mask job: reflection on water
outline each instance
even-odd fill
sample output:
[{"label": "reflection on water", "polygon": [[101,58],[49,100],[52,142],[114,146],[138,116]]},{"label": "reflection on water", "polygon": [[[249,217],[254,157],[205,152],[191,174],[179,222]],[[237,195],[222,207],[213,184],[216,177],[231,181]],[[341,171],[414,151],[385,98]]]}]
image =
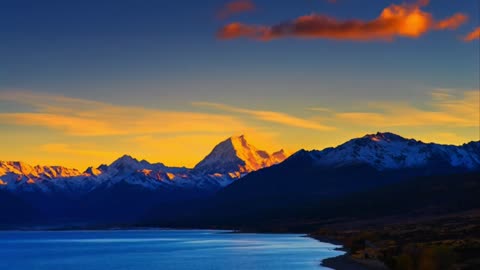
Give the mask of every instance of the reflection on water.
[{"label": "reflection on water", "polygon": [[101,270],[112,269],[131,270],[148,269],[171,270],[196,269],[200,270],[209,269],[280,269],[297,270],[312,269],[323,269],[318,265],[322,259],[339,255],[343,252],[334,250],[337,246],[292,234],[243,234],[229,233],[225,231],[185,230],[115,230],[113,231],[91,231],[19,232],[0,232],[0,269],[35,270]]}]

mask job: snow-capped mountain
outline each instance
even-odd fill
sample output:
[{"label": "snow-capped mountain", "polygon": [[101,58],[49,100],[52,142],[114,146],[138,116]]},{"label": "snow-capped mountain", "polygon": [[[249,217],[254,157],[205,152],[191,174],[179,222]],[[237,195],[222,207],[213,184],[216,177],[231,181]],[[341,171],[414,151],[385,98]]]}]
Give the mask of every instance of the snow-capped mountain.
[{"label": "snow-capped mountain", "polygon": [[[0,190],[15,192],[61,192],[78,195],[101,189],[106,189],[122,184],[153,190],[200,190],[212,192],[229,185],[236,180],[251,172],[283,162],[288,157],[283,150],[270,154],[251,145],[243,135],[229,138],[215,146],[212,151],[192,169],[183,167],[168,167],[161,163],[151,163],[125,155],[108,165],[102,165],[96,168],[92,167],[83,172],[59,166],[33,166],[20,162],[0,162]],[[427,168],[431,171],[437,171],[442,168],[449,168],[467,170],[480,170],[480,142],[471,142],[460,146],[425,143],[412,139],[407,139],[392,133],[376,133],[353,139],[336,147],[310,151],[301,150],[287,160],[297,160],[301,163],[311,162],[313,166],[329,168],[339,168],[352,165],[367,165],[379,171],[406,169]]]},{"label": "snow-capped mountain", "polygon": [[[303,200],[307,202],[339,197],[349,194],[378,189],[384,186],[411,180],[413,182],[426,176],[441,176],[471,174],[480,174],[480,142],[472,142],[458,146],[426,143],[412,139],[407,139],[391,133],[377,133],[353,139],[336,147],[312,151],[300,150],[278,165],[267,168],[257,172],[253,172],[223,189],[218,193],[216,205],[226,205],[230,207],[241,206],[248,209],[257,208],[261,205],[266,208],[270,207],[279,209],[288,208],[290,204]],[[249,204],[251,208],[244,205]]]},{"label": "snow-capped mountain", "polygon": [[283,161],[286,157],[284,152],[280,151],[270,155],[266,152],[258,149],[248,143],[244,136],[228,138],[216,146],[210,154],[193,169],[182,167],[168,167],[161,163],[150,163],[144,160],[140,161],[128,155],[124,155],[108,165],[101,165],[96,168],[90,167],[84,172],[57,166],[37,166],[33,167],[27,164],[19,162],[0,162],[0,190],[27,192],[65,192],[77,194],[84,194],[94,190],[111,188],[119,184],[125,184],[151,190],[190,189],[214,191],[229,184],[249,172],[270,166]]},{"label": "snow-capped mountain", "polygon": [[194,169],[195,171],[210,174],[220,173],[221,174],[228,174],[233,177],[238,177],[243,174],[263,168],[268,167],[281,162],[286,158],[286,154],[281,150],[272,154],[262,150],[259,150],[252,145],[248,143],[244,135],[236,137],[231,137],[217,145],[212,152],[196,165]]},{"label": "snow-capped mountain", "polygon": [[317,165],[339,167],[344,165],[359,164],[367,164],[379,170],[399,169],[410,168],[418,168],[428,166],[450,166],[454,168],[476,169],[480,168],[480,142],[471,142],[460,146],[448,145],[443,145],[432,143],[425,143],[412,139],[407,139],[392,133],[380,133],[366,135],[360,138],[353,139],[335,148],[327,148],[321,151],[311,151],[307,153]]},{"label": "snow-capped mountain", "polygon": [[34,166],[21,162],[0,161],[0,189],[3,189],[11,191],[19,190],[34,191],[45,191],[49,190],[49,186],[52,186],[58,184],[64,180],[74,178],[78,176],[83,176],[82,172],[75,169],[72,169],[59,166]]},{"label": "snow-capped mountain", "polygon": [[177,185],[177,186],[184,185],[184,181],[189,175],[190,170],[186,168],[168,167],[161,163],[156,163],[152,164],[145,160],[140,161],[128,155],[124,155],[113,162],[109,165],[102,165],[95,169],[91,168],[87,169],[86,173],[89,172],[90,176],[96,183],[95,188],[101,187],[106,188],[113,186],[119,183],[123,183],[140,186],[147,189],[166,188]]},{"label": "snow-capped mountain", "polygon": [[[271,154],[251,146],[244,136],[230,138],[220,143],[194,168],[168,167],[161,163],[151,163],[125,155],[109,164],[89,168],[83,172],[58,166],[32,166],[19,162],[0,162],[0,197],[12,199],[3,204],[19,211],[32,211],[38,215],[33,224],[46,220],[57,219],[61,224],[65,220],[85,222],[126,222],[136,218],[142,218],[150,210],[166,215],[174,213],[178,203],[187,207],[189,202],[198,198],[202,200],[215,193],[216,205],[242,205],[246,203],[261,204],[266,208],[277,204],[283,207],[300,199],[309,200],[339,196],[355,192],[370,190],[393,183],[425,175],[445,175],[453,173],[480,172],[480,142],[471,142],[460,146],[433,144],[405,138],[391,133],[377,133],[354,139],[336,147],[310,151],[301,150],[289,157],[282,150]],[[26,205],[29,209],[24,209],[17,205]],[[14,221],[0,220],[0,224]]]}]

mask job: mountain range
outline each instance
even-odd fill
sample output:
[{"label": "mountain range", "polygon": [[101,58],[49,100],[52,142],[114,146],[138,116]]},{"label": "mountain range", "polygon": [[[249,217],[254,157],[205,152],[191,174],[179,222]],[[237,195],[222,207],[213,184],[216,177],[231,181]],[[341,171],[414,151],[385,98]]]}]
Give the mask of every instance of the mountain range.
[{"label": "mountain range", "polygon": [[18,161],[0,161],[0,189],[15,193],[24,192],[40,192],[49,193],[62,192],[77,195],[88,193],[100,188],[109,188],[121,183],[151,190],[186,189],[195,189],[209,191],[214,191],[228,185],[252,171],[267,167],[281,162],[287,157],[283,149],[270,155],[267,151],[260,150],[249,144],[243,135],[236,137],[231,137],[215,146],[212,152],[196,165],[193,169],[184,167],[168,167],[161,163],[150,163],[144,159],[140,161],[128,155],[124,155],[108,165],[103,164],[96,168],[90,167],[83,172],[78,170],[59,166],[34,166]]},{"label": "mountain range", "polygon": [[[110,221],[114,223],[131,222],[147,214],[161,220],[163,216],[179,220],[178,215],[184,215],[204,202],[209,211],[224,216],[263,211],[267,209],[305,205],[310,201],[339,197],[358,192],[366,191],[423,176],[480,172],[480,142],[472,142],[457,146],[422,142],[386,132],[366,135],[349,141],[336,147],[310,151],[300,150],[289,157],[283,150],[271,154],[248,143],[245,136],[231,137],[220,143],[201,161],[194,168],[178,167],[168,167],[161,163],[151,163],[125,155],[108,165],[101,165],[95,168],[91,167],[83,172],[58,166],[33,166],[20,162],[0,162],[0,209],[12,214],[8,220],[0,220],[0,225],[19,223],[35,224],[48,222],[52,224],[68,221],[90,223]],[[21,217],[14,214],[22,212]]]},{"label": "mountain range", "polygon": [[[412,139],[407,139],[392,133],[385,132],[367,135],[350,140],[336,147],[310,151],[304,150],[298,151],[279,164],[249,173],[241,179],[220,190],[193,212],[189,206],[169,218],[158,214],[153,222],[164,223],[170,226],[191,225],[200,223],[215,226],[237,227],[246,222],[258,223],[265,218],[273,218],[278,221],[283,220],[287,217],[294,219],[300,212],[312,210],[317,216],[326,211],[327,205],[334,205],[354,194],[364,194],[355,197],[355,202],[349,201],[350,206],[366,204],[361,202],[373,194],[377,197],[380,192],[372,193],[373,191],[408,183],[407,187],[402,187],[402,199],[399,203],[409,201],[408,193],[415,194],[417,186],[422,186],[424,177],[441,177],[455,181],[456,176],[461,177],[467,173],[471,179],[476,174],[480,181],[480,142],[472,142],[457,146],[428,143]],[[357,209],[360,215],[370,209]],[[327,212],[335,213],[335,206]],[[386,203],[383,198],[378,204]],[[433,187],[429,192],[436,192]]]}]

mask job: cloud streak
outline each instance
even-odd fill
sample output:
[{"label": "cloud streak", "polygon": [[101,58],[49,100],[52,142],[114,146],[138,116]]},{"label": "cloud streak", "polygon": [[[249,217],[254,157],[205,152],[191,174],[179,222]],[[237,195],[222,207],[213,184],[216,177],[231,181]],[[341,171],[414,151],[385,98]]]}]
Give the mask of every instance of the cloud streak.
[{"label": "cloud streak", "polygon": [[247,115],[259,120],[267,122],[279,124],[292,127],[308,129],[316,130],[321,131],[329,131],[336,129],[333,127],[321,124],[315,121],[305,119],[293,116],[285,113],[272,111],[256,110],[241,108],[218,103],[200,102],[194,102],[193,105],[208,107],[223,111],[238,113]]},{"label": "cloud streak", "polygon": [[145,134],[165,134],[194,132],[217,133],[234,133],[246,127],[241,120],[233,116],[182,111],[171,111],[128,106],[121,106],[95,101],[44,94],[36,94],[24,92],[10,92],[8,93],[0,93],[0,99],[26,105],[30,107],[32,111],[8,113],[0,113],[0,123],[27,126],[39,126],[61,131],[69,135],[80,136],[99,136]]},{"label": "cloud streak", "polygon": [[466,91],[460,96],[455,95],[449,91],[434,91],[431,96],[432,100],[426,104],[427,109],[421,109],[412,105],[407,103],[381,102],[370,103],[365,111],[341,112],[334,113],[331,120],[340,123],[351,125],[371,126],[380,128],[399,127],[429,127],[436,126],[444,128],[450,127],[459,128],[470,128],[480,126],[480,109],[479,105],[480,95],[480,91]]},{"label": "cloud streak", "polygon": [[413,4],[405,4],[397,5],[393,4],[385,8],[378,17],[372,20],[362,20],[358,19],[344,20],[321,14],[312,14],[299,17],[293,20],[277,24],[272,26],[243,24],[239,22],[230,23],[221,28],[217,33],[217,38],[224,39],[247,38],[262,41],[268,41],[276,39],[287,38],[327,39],[340,40],[365,41],[377,40],[390,41],[398,37],[411,38],[417,38],[431,31],[438,30],[451,30],[456,29],[461,25],[466,22],[468,18],[465,14],[457,13],[452,16],[438,21],[429,13],[422,10],[421,7],[427,5],[429,1],[420,1]]},{"label": "cloud streak", "polygon": [[[65,135],[79,137],[103,137],[108,138],[119,137],[156,138],[160,136],[200,135],[218,138],[233,134],[256,131],[262,134],[266,132],[278,132],[278,127],[267,123],[293,128],[298,132],[313,130],[327,133],[334,130],[339,131],[355,127],[363,129],[370,127],[381,129],[396,127],[441,128],[452,129],[477,128],[480,124],[480,110],[479,105],[480,95],[478,90],[461,92],[438,90],[431,94],[431,98],[421,106],[415,106],[406,102],[371,101],[354,111],[341,111],[333,108],[317,107],[306,108],[312,117],[304,118],[277,111],[251,109],[210,102],[196,102],[192,104],[209,110],[205,112],[172,111],[131,106],[120,106],[91,100],[79,99],[53,95],[22,92],[0,93],[0,100],[21,104],[25,111],[8,112],[0,113],[0,124],[45,128],[61,132]],[[69,149],[63,145],[46,145],[44,150],[67,153]],[[267,124],[258,124],[259,121]]]},{"label": "cloud streak", "polygon": [[218,13],[218,15],[217,15],[219,19],[226,19],[234,15],[242,13],[251,12],[255,10],[256,9],[255,4],[251,1],[253,0],[236,0],[225,4],[225,5]]},{"label": "cloud streak", "polygon": [[87,149],[86,150],[85,145],[77,145],[73,146],[68,144],[60,143],[48,143],[39,146],[39,150],[48,153],[59,154],[78,155],[90,157],[106,157],[117,156],[120,154],[110,152]]},{"label": "cloud streak", "polygon": [[451,30],[455,30],[468,21],[468,16],[464,14],[460,13],[457,13],[452,16],[440,21],[436,23],[436,28],[440,30],[444,30],[446,29]]},{"label": "cloud streak", "polygon": [[478,27],[464,37],[464,41],[469,42],[470,42],[474,40],[480,39],[480,26]]}]

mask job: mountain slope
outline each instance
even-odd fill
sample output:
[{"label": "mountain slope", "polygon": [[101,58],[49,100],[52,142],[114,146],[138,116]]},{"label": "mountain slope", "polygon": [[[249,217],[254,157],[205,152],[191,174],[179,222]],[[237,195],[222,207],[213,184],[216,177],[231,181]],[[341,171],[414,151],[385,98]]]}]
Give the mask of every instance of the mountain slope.
[{"label": "mountain slope", "polygon": [[34,207],[30,204],[14,194],[10,192],[0,190],[0,214],[1,212],[0,221],[0,229],[3,229],[3,227],[21,225],[21,224],[30,223],[39,219],[38,213]]},{"label": "mountain slope", "polygon": [[172,226],[196,226],[236,228],[249,230],[284,231],[310,231],[332,224],[341,224],[348,228],[349,222],[387,218],[399,221],[406,221],[401,218],[422,217],[457,213],[474,209],[480,209],[480,172],[468,172],[443,175],[420,176],[408,178],[403,181],[386,184],[382,186],[332,197],[320,196],[298,196],[288,197],[282,196],[272,197],[268,195],[262,198],[246,197],[243,201],[235,200],[226,200],[222,195],[197,205],[193,212],[191,208],[177,210],[176,214],[167,218],[157,217],[156,224]]},{"label": "mountain slope", "polygon": [[318,165],[329,166],[340,166],[344,164],[351,164],[356,163],[367,164],[380,170],[411,168],[417,168],[429,166],[438,166],[459,167],[467,169],[474,169],[480,167],[480,142],[472,142],[460,146],[425,143],[412,139],[406,139],[398,135],[391,133],[379,133],[375,134],[365,135],[364,137],[353,139],[335,148],[328,148],[321,151],[311,151],[310,153]]},{"label": "mountain slope", "polygon": [[216,197],[217,205],[227,205],[231,208],[248,211],[249,207],[260,208],[280,208],[310,200],[314,200],[345,196],[350,193],[369,190],[414,177],[433,175],[445,175],[457,173],[480,172],[480,142],[473,142],[459,146],[428,144],[418,141],[403,138],[397,135],[389,133],[378,133],[351,140],[335,148],[328,148],[322,151],[308,151],[302,150],[294,154],[281,164],[253,172],[220,191]]},{"label": "mountain slope", "polygon": [[198,172],[202,172],[207,174],[218,173],[235,175],[239,173],[243,174],[263,168],[268,167],[281,162],[286,158],[286,156],[283,150],[276,152],[271,155],[265,151],[259,150],[252,145],[248,143],[244,135],[237,137],[231,137],[217,145],[209,155],[208,155],[195,166],[194,170]]},{"label": "mountain slope", "polygon": [[[20,162],[0,162],[0,194],[9,194],[3,197],[6,205],[11,205],[12,211],[31,212],[35,211],[36,221],[45,224],[86,222],[92,223],[105,222],[114,223],[132,222],[156,205],[175,204],[179,202],[208,196],[237,180],[248,172],[283,161],[285,154],[281,151],[271,155],[252,146],[243,136],[230,138],[216,146],[204,161],[194,169],[182,167],[168,167],[161,163],[150,163],[144,160],[138,160],[126,154],[108,165],[101,165],[96,168],[90,167],[83,172],[58,166],[33,166]],[[0,225],[11,221],[0,219]],[[219,159],[211,158],[220,155]],[[22,206],[36,206],[31,208]]]}]

